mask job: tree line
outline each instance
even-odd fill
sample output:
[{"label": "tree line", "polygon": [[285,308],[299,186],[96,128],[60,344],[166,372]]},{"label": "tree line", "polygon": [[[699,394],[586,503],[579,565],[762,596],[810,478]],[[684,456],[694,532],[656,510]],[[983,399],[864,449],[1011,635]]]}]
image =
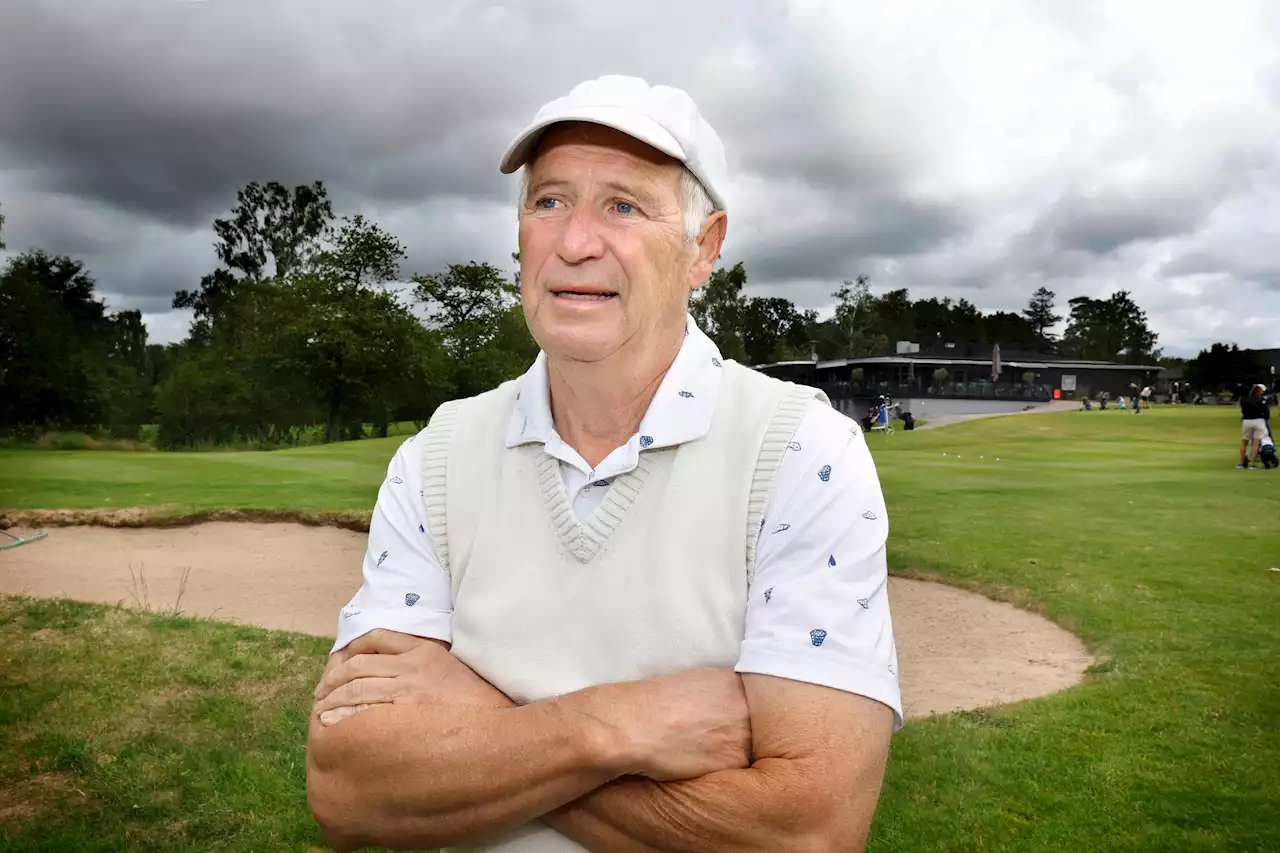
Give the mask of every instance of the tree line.
[{"label": "tree line", "polygon": [[[273,182],[242,187],[228,216],[212,222],[217,266],[192,289],[177,290],[171,305],[194,314],[186,339],[169,345],[150,344],[140,311],[109,311],[83,262],[36,248],[11,257],[0,274],[0,432],[28,438],[53,429],[145,438],[166,449],[226,445],[270,447],[386,434],[390,424],[409,420],[421,425],[443,400],[478,393],[522,372],[538,353],[519,311],[519,274],[511,279],[488,262],[457,263],[434,273],[402,276],[405,248],[396,237],[362,215],[337,217],[322,182],[291,188]],[[692,299],[690,311],[727,357],[752,365],[795,359],[852,357],[890,352],[896,340],[918,341],[925,351],[944,342],[983,349],[990,346],[1145,364],[1160,356],[1145,314],[1124,290],[1104,299],[1069,299],[1065,316],[1056,312],[1055,293],[1040,287],[1022,312],[984,313],[964,298],[911,299],[907,288],[874,295],[866,275],[844,282],[833,291],[834,310],[826,320],[783,297],[746,296],[747,269],[741,263],[717,269]],[[1061,338],[1052,331],[1066,319]]]},{"label": "tree line", "polygon": [[[848,280],[830,294],[835,307],[830,319],[819,321],[817,311],[798,309],[788,298],[744,295],[747,274],[742,262],[714,272],[706,286],[694,294],[690,311],[727,357],[754,364],[818,357],[822,360],[892,353],[898,340],[918,343],[923,353],[951,344],[976,356],[998,344],[1007,349],[1084,359],[1149,364],[1160,357],[1156,334],[1149,327],[1147,316],[1127,291],[1120,291],[1105,299],[1079,297],[1069,300],[1067,316],[1056,313],[1056,294],[1043,286],[1034,292],[1023,312],[983,312],[965,298],[953,300],[949,297],[912,300],[906,287],[874,295],[867,275]],[[1061,338],[1051,331],[1065,318],[1068,322]]]},{"label": "tree line", "polygon": [[192,289],[176,292],[172,307],[192,310],[193,320],[185,340],[164,346],[148,342],[140,311],[109,311],[95,294],[96,283],[81,261],[35,249],[10,258],[0,278],[0,431],[26,439],[54,429],[147,438],[165,449],[228,445],[269,447],[357,438],[371,431],[385,436],[391,422],[424,421],[444,399],[478,393],[523,370],[538,352],[519,313],[517,285],[489,263],[456,264],[431,275],[413,275],[404,294],[388,286],[400,279],[404,246],[376,223],[360,215],[336,217],[323,183],[288,188],[275,182],[241,188],[229,216],[213,222],[218,265]]}]

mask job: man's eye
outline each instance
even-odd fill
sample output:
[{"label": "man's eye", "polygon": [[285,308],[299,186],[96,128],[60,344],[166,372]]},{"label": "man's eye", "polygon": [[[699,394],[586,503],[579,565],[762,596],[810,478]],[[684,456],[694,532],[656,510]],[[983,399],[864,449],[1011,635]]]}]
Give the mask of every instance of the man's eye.
[{"label": "man's eye", "polygon": [[623,201],[619,201],[615,203],[615,208],[617,212],[623,215],[629,215],[635,212],[635,208],[631,203]]},{"label": "man's eye", "polygon": [[556,203],[556,199],[547,197],[539,199],[535,203],[535,207],[546,210],[554,209]]}]

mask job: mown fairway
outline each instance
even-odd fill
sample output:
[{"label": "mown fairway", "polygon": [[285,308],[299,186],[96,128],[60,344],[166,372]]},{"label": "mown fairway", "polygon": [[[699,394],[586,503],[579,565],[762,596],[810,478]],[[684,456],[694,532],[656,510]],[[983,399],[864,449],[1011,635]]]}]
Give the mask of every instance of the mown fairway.
[{"label": "mown fairway", "polygon": [[[897,738],[871,849],[882,851],[1250,851],[1274,849],[1280,830],[1280,574],[1280,490],[1280,472],[1234,470],[1239,416],[1226,407],[995,418],[935,431],[871,437],[892,514],[891,562],[896,571],[936,576],[1038,609],[1081,634],[1103,661],[1087,683],[1064,694],[1015,706],[910,724]],[[303,850],[322,842],[304,807],[302,749],[306,707],[327,644],[321,640],[94,606],[0,599],[0,851],[190,850]],[[367,511],[399,438],[251,455],[28,451],[0,451],[0,507],[168,506],[171,512],[218,507]]]}]

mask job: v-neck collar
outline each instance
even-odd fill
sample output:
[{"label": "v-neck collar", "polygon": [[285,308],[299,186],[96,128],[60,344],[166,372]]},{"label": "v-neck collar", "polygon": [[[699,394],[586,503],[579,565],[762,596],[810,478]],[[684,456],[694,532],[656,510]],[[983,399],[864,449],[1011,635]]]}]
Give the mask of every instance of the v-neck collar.
[{"label": "v-neck collar", "polygon": [[722,375],[722,359],[715,343],[699,329],[691,316],[687,316],[685,340],[646,412],[636,433],[593,470],[580,454],[561,439],[555,427],[551,411],[547,357],[541,351],[531,368],[519,379],[516,403],[513,409],[506,436],[506,446],[512,448],[526,444],[542,444],[545,453],[595,478],[615,477],[637,469],[642,454],[700,439],[708,435],[713,417]]}]

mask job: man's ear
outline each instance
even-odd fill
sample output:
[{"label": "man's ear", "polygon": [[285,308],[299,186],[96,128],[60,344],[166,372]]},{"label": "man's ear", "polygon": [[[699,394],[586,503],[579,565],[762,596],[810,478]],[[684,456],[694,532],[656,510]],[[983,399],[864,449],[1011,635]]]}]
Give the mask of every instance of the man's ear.
[{"label": "man's ear", "polygon": [[716,211],[705,220],[697,242],[697,256],[690,271],[691,279],[691,289],[696,289],[704,285],[713,271],[718,260],[727,231],[727,213],[723,211]]}]

